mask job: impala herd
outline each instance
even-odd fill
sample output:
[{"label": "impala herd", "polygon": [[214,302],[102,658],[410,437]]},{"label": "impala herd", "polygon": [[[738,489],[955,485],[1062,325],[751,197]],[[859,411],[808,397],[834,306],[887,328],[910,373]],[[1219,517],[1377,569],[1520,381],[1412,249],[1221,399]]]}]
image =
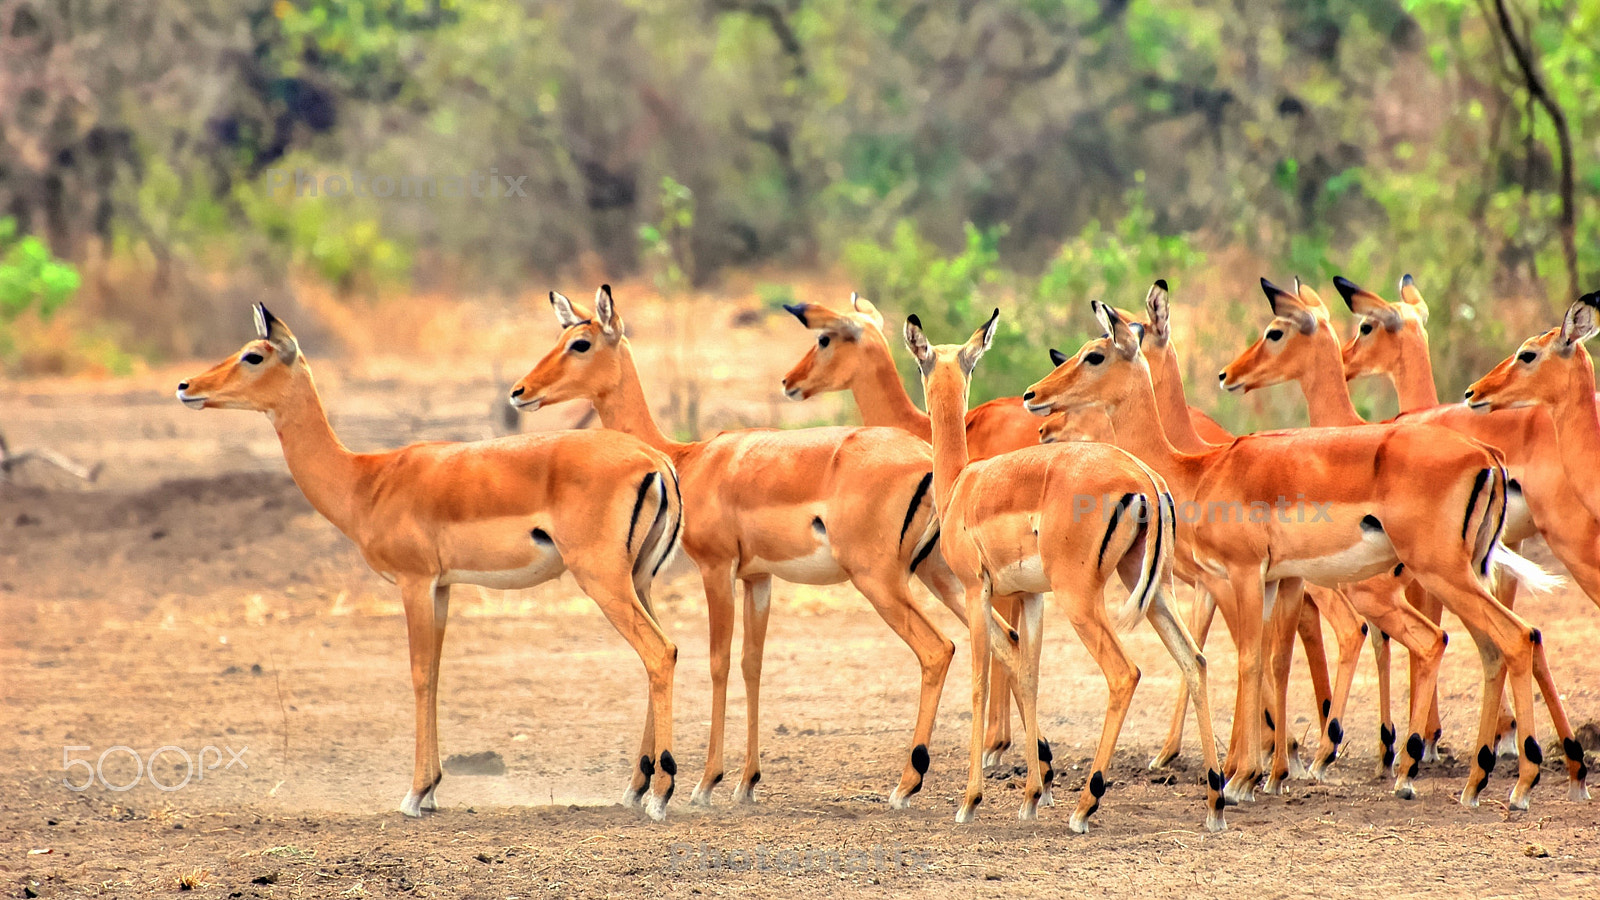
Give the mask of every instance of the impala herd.
[{"label": "impala herd", "polygon": [[[603,286],[590,309],[552,292],[560,339],[511,390],[510,403],[524,411],[580,397],[591,402],[605,428],[351,453],[331,430],[305,357],[287,325],[256,305],[257,340],[177,389],[184,405],[264,411],[278,433],[290,472],[315,509],[357,544],[368,565],[401,588],[418,722],[412,784],[399,809],[412,817],[437,807],[437,682],[452,584],[524,589],[569,572],[644,661],[650,701],[626,800],[659,821],[673,792],[672,692],[677,650],[651,610],[651,582],[680,546],[701,574],[709,618],[713,713],[705,768],[689,802],[708,805],[724,774],[726,701],[737,588],[742,595],[747,737],[735,799],[752,801],[760,778],[759,686],[772,583],[853,584],[918,658],[922,682],[911,743],[889,802],[903,808],[924,785],[936,712],[955,647],[912,596],[914,577],[966,624],[972,662],[969,778],[956,820],[971,822],[981,801],[985,770],[1011,747],[1011,699],[1020,711],[1027,771],[1021,818],[1051,803],[1052,759],[1037,713],[1046,591],[1101,669],[1110,691],[1102,732],[1069,828],[1082,833],[1110,782],[1106,772],[1140,675],[1117,633],[1147,618],[1180,669],[1184,687],[1154,769],[1177,757],[1188,705],[1194,705],[1206,767],[1205,827],[1223,830],[1225,805],[1280,791],[1302,768],[1286,724],[1289,662],[1297,633],[1308,655],[1320,726],[1309,776],[1322,779],[1345,741],[1341,723],[1362,645],[1370,639],[1379,668],[1379,774],[1410,799],[1420,764],[1437,758],[1443,609],[1460,618],[1483,663],[1482,704],[1461,803],[1475,807],[1504,744],[1520,758],[1509,806],[1526,809],[1544,759],[1536,734],[1535,683],[1561,740],[1571,800],[1587,799],[1586,767],[1547,662],[1540,632],[1512,611],[1518,583],[1540,591],[1558,582],[1518,554],[1522,540],[1541,535],[1584,592],[1600,604],[1600,422],[1593,365],[1583,343],[1600,329],[1600,292],[1578,298],[1559,327],[1531,339],[1466,391],[1466,405],[1438,403],[1428,355],[1426,303],[1408,275],[1393,303],[1340,277],[1333,284],[1358,321],[1353,337],[1341,345],[1327,307],[1310,285],[1261,283],[1273,314],[1261,337],[1218,375],[1222,389],[1242,392],[1292,380],[1304,391],[1312,427],[1236,437],[1187,403],[1171,335],[1167,283],[1155,282],[1141,317],[1094,302],[1103,335],[1070,356],[1051,350],[1055,368],[1023,394],[967,409],[969,378],[994,337],[998,310],[961,345],[932,345],[913,314],[903,338],[920,372],[927,413],[903,389],[878,310],[853,294],[848,308],[786,306],[817,340],[782,381],[790,399],[849,390],[864,426],[726,432],[691,444],[667,439],[652,416],[616,302]],[[1227,754],[1218,756],[1202,645],[1217,610],[1238,649],[1237,693]],[[1390,378],[1404,411],[1388,423],[1363,422],[1345,384],[1364,375]],[[1390,716],[1389,641],[1410,654],[1410,702],[1403,732]],[[1195,589],[1189,624],[1174,611],[1173,579]],[[1114,578],[1129,591],[1113,617],[1102,594]],[[1331,679],[1321,622],[1327,619],[1339,645]]]}]

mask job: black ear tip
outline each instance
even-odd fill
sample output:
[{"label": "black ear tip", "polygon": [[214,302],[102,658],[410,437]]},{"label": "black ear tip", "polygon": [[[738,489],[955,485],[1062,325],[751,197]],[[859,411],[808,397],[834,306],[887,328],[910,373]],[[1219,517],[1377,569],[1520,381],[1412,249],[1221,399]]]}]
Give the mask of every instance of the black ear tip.
[{"label": "black ear tip", "polygon": [[921,330],[923,327],[919,317],[915,314],[910,314],[907,319],[907,323]]},{"label": "black ear tip", "polygon": [[997,320],[1000,314],[1000,311],[997,306],[996,308],[994,308],[990,317],[986,324],[991,324]]},{"label": "black ear tip", "polygon": [[556,301],[557,295],[555,291],[551,290],[549,293],[549,300],[553,305]]},{"label": "black ear tip", "polygon": [[1049,357],[1054,365],[1059,366],[1068,360],[1067,356],[1056,348],[1049,348]]},{"label": "black ear tip", "polygon": [[1333,281],[1336,289],[1344,299],[1349,306],[1353,301],[1353,296],[1361,290],[1357,285],[1340,275],[1335,277]]},{"label": "black ear tip", "polygon": [[783,304],[782,308],[800,321],[804,325],[808,325],[806,315],[806,304]]},{"label": "black ear tip", "polygon": [[1164,292],[1169,291],[1169,287],[1167,281],[1163,278],[1161,279],[1157,279],[1154,283],[1155,286]]},{"label": "black ear tip", "polygon": [[1414,277],[1409,273],[1402,276],[1401,283],[1401,287],[1414,286]]},{"label": "black ear tip", "polygon": [[599,289],[604,293],[610,295],[612,292],[611,286],[607,283],[603,283]]}]

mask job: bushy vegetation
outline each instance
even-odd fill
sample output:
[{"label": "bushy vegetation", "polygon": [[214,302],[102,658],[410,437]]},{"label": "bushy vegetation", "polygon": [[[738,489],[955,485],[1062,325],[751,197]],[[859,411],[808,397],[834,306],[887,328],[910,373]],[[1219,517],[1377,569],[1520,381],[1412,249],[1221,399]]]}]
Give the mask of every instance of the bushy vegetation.
[{"label": "bushy vegetation", "polygon": [[[1498,301],[1513,297],[1551,314],[1600,269],[1599,0],[1328,0],[1320,3],[1080,0],[940,4],[918,0],[601,0],[577,5],[553,0],[157,0],[145,3],[0,1],[0,210],[75,266],[149,269],[156,289],[185,287],[184,317],[195,320],[193,294],[238,295],[238,280],[279,290],[291,271],[324,280],[349,298],[420,287],[515,288],[577,268],[618,278],[641,270],[686,289],[716,280],[727,267],[843,267],[893,306],[916,294],[934,317],[969,321],[996,290],[1020,303],[1002,336],[1001,361],[1084,328],[1082,299],[1126,290],[1131,303],[1152,274],[1178,278],[1207,259],[1248,258],[1273,272],[1323,278],[1337,272],[1381,286],[1412,270],[1436,299],[1436,348],[1451,380],[1503,351]],[[298,169],[315,178],[521,176],[526,198],[301,197],[280,179]],[[993,366],[995,386],[1016,383],[1008,364]],[[1227,272],[1243,286],[1259,272]]]}]

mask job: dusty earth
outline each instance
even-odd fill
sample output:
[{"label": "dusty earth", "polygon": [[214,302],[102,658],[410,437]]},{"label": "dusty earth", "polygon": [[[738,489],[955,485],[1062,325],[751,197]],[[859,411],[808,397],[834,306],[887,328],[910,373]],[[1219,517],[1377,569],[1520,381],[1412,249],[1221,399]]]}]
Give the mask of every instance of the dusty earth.
[{"label": "dusty earth", "polygon": [[[1476,811],[1454,803],[1466,766],[1453,760],[1423,768],[1420,800],[1400,802],[1375,778],[1375,679],[1364,662],[1347,722],[1348,745],[1328,784],[1292,783],[1288,794],[1230,810],[1227,833],[1204,835],[1194,731],[1178,768],[1153,774],[1143,766],[1162,736],[1177,673],[1146,626],[1126,636],[1145,673],[1113,767],[1114,782],[1086,837],[1064,827],[1103,713],[1104,682],[1059,618],[1048,629],[1042,711],[1063,772],[1065,802],[1030,824],[1015,820],[1021,781],[1009,766],[993,772],[979,824],[955,826],[953,808],[964,781],[968,675],[964,641],[952,616],[935,609],[935,619],[961,646],[945,691],[927,786],[907,812],[885,804],[907,748],[918,686],[913,656],[850,590],[779,586],[766,656],[759,803],[733,806],[727,785],[709,810],[686,803],[705,757],[709,710],[706,627],[695,578],[681,565],[656,589],[663,624],[681,646],[675,728],[680,784],[663,825],[619,805],[644,711],[643,667],[568,578],[525,593],[456,589],[440,687],[443,755],[493,754],[504,774],[447,774],[437,814],[411,821],[393,810],[409,784],[413,721],[403,624],[394,590],[365,570],[353,547],[310,509],[285,473],[269,424],[253,413],[184,411],[169,392],[188,366],[123,383],[29,382],[0,388],[0,424],[15,447],[46,446],[106,469],[93,487],[29,464],[0,490],[0,872],[0,896],[195,894],[218,897],[367,896],[808,896],[845,886],[871,895],[1048,896],[1085,892],[1117,897],[1174,896],[1203,891],[1232,896],[1600,895],[1600,804],[1568,803],[1553,767],[1528,813],[1507,814],[1505,766]],[[461,373],[343,374],[318,368],[338,428],[358,450],[419,438],[485,436],[496,385]],[[1572,589],[1522,600],[1524,614],[1541,626],[1572,717],[1597,746],[1600,611]],[[1450,646],[1444,672],[1447,748],[1464,745],[1477,702],[1477,659],[1464,639]],[[1210,649],[1219,728],[1226,725],[1234,656],[1224,635]],[[743,688],[736,665],[730,695],[730,766],[743,762]],[[1295,728],[1309,728],[1309,690],[1297,674]],[[582,411],[543,411],[536,425],[559,427]],[[760,383],[774,385],[788,356],[773,353]],[[767,416],[765,394],[746,413]]]}]

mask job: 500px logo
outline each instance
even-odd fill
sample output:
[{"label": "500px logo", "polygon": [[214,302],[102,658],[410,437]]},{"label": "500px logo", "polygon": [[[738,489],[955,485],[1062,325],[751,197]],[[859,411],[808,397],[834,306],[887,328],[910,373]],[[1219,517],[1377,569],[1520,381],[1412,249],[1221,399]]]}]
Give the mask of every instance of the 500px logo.
[{"label": "500px logo", "polygon": [[[70,774],[60,782],[70,790],[80,792],[86,790],[97,780],[109,791],[129,791],[145,778],[157,789],[171,792],[185,787],[192,780],[203,781],[206,772],[215,770],[220,767],[225,771],[237,764],[247,771],[248,765],[242,758],[248,751],[248,746],[236,751],[226,745],[222,750],[209,744],[198,750],[198,763],[181,747],[169,745],[157,749],[149,755],[148,762],[136,751],[124,745],[116,745],[106,749],[93,764],[86,758],[73,758],[72,753],[79,751],[93,751],[91,746],[63,746],[63,771]],[[163,783],[156,776],[156,761],[169,753],[180,755],[186,767],[184,778],[176,783]],[[133,779],[124,784],[114,784],[105,777],[104,770],[108,757],[119,760],[122,754],[132,758],[137,769]],[[84,770],[82,783],[74,783],[71,775],[79,766]],[[224,750],[230,758],[223,764]],[[208,753],[214,755],[208,765]]]}]

